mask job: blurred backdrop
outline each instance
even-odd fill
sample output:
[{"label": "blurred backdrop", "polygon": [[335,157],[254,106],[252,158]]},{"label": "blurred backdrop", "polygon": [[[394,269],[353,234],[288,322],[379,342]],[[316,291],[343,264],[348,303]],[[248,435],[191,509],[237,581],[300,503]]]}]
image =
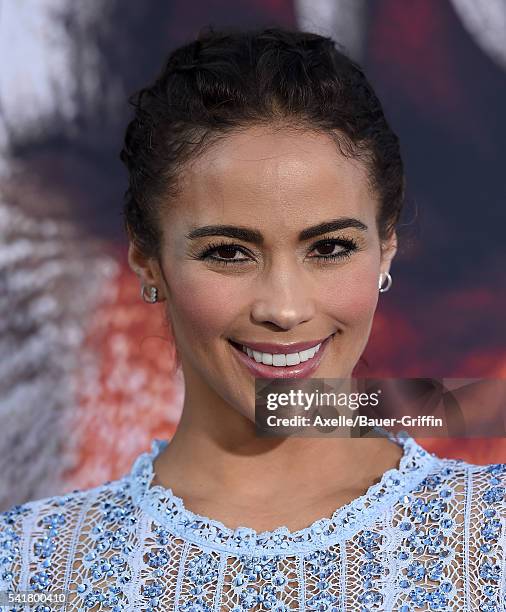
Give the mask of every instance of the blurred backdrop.
[{"label": "blurred backdrop", "polygon": [[[391,124],[400,136],[408,180],[408,198],[399,234],[401,247],[392,267],[393,287],[380,298],[370,341],[355,375],[423,377],[506,377],[505,325],[506,299],[505,272],[506,183],[503,148],[506,134],[506,3],[502,0],[219,0],[125,2],[118,0],[0,0],[0,508],[77,488],[91,487],[124,474],[137,454],[147,449],[153,437],[170,438],[176,428],[183,400],[183,374],[174,370],[174,349],[159,306],[146,305],[140,298],[138,280],[126,265],[126,243],[120,214],[127,178],[118,156],[129,117],[128,94],[152,80],[171,49],[196,36],[203,25],[261,27],[277,25],[306,29],[334,37],[362,65],[381,98]],[[506,462],[505,438],[461,440],[423,439],[418,441],[432,452],[478,463]]]}]

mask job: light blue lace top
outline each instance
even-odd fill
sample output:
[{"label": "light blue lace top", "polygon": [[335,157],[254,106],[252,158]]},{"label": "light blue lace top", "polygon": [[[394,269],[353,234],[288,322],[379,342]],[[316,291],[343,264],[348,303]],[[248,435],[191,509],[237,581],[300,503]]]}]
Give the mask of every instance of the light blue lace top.
[{"label": "light blue lace top", "polygon": [[[0,589],[26,598],[28,590],[41,595],[56,590],[68,592],[67,610],[121,610],[209,612],[266,610],[277,611],[296,610],[340,612],[436,610],[498,612],[506,610],[506,464],[475,465],[459,460],[443,459],[427,452],[412,438],[404,432],[389,437],[404,449],[398,468],[389,470],[364,495],[336,510],[330,518],[323,518],[293,533],[285,527],[260,533],[245,526],[230,530],[220,522],[192,513],[171,490],[153,485],[153,460],[168,442],[154,439],[150,453],[141,453],[126,476],[94,488],[17,505],[0,514]],[[32,604],[35,611],[63,610],[61,603]],[[5,609],[14,611],[26,609],[18,602]]]}]

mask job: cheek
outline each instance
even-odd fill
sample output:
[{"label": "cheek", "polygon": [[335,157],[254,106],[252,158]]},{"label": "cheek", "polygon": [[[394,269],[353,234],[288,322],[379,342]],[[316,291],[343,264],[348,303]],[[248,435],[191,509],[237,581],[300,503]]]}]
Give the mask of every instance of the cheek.
[{"label": "cheek", "polygon": [[237,280],[207,272],[205,275],[180,275],[174,286],[178,289],[171,294],[170,314],[177,327],[184,329],[186,337],[198,337],[200,342],[213,338],[224,333],[240,309],[240,298],[237,289]]},{"label": "cheek", "polygon": [[327,282],[321,285],[319,292],[321,307],[323,311],[334,317],[345,325],[350,326],[368,323],[373,315],[378,301],[378,278],[379,274],[375,265],[350,268],[335,275]]},{"label": "cheek", "polygon": [[[171,294],[169,315],[177,328],[184,329],[184,337],[199,338],[199,343],[214,339],[226,333],[248,305],[244,303],[245,292],[241,289],[242,285],[237,277],[215,274],[207,270],[201,274],[180,273],[171,285],[177,289]],[[349,326],[368,324],[376,308],[378,300],[378,266],[371,262],[341,270],[339,274],[329,275],[326,279],[320,278],[317,287],[313,286],[309,296],[317,302],[317,310]]]}]

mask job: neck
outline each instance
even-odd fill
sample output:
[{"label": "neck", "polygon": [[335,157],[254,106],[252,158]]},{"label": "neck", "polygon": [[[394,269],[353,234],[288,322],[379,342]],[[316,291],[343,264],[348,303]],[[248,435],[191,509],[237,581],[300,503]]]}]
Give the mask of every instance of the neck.
[{"label": "neck", "polygon": [[169,445],[155,460],[154,468],[156,476],[155,483],[171,489],[180,497],[218,498],[223,496],[240,504],[261,504],[267,500],[286,499],[303,500],[348,491],[362,493],[382,476],[385,471],[398,466],[402,451],[400,447],[386,438],[305,437],[263,438],[257,436],[253,422],[223,402],[193,401],[191,394],[186,396],[181,421]]}]

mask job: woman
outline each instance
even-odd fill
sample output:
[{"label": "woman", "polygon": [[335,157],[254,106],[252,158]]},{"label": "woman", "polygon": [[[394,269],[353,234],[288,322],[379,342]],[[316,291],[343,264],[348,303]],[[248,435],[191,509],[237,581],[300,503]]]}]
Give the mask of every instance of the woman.
[{"label": "woman", "polygon": [[171,443],[155,440],[150,453],[140,454],[128,475],[95,488],[15,506],[0,516],[0,587],[20,595],[11,609],[21,609],[29,589],[45,593],[57,590],[67,595],[68,609],[159,610],[504,610],[504,540],[506,464],[480,466],[430,455],[406,433],[364,438],[257,437],[255,430],[254,378],[350,377],[368,341],[379,292],[391,286],[390,266],[397,247],[395,228],[403,204],[404,176],[398,140],[386,121],[380,103],[359,67],[336,48],[332,40],[314,34],[271,28],[260,32],[208,33],[173,52],[156,82],[137,93],[121,156],[131,175],[125,210],[130,265],[139,277],[142,297],[149,302],[164,301],[185,379],[184,413]]}]

